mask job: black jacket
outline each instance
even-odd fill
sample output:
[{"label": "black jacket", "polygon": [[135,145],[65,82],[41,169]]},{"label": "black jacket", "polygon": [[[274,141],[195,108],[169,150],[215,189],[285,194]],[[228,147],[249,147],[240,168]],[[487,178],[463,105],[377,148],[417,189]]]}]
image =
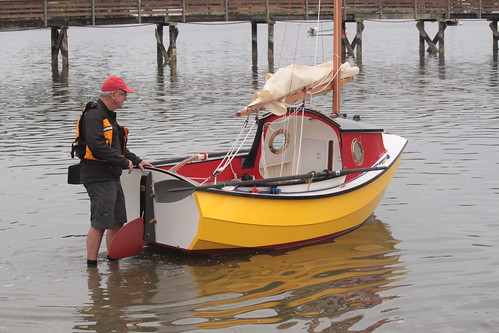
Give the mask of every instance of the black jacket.
[{"label": "black jacket", "polygon": [[[116,121],[116,112],[109,110],[99,98],[96,105],[96,108],[92,108],[86,111],[82,121],[86,144],[90,149],[95,158],[107,161],[105,162],[83,159],[81,161],[81,180],[83,184],[103,181],[118,180],[121,175],[123,170],[128,168],[128,160],[131,160],[134,165],[140,164],[141,159],[127,149],[123,153],[123,139],[124,141],[123,131]],[[103,119],[107,118],[113,127],[113,134],[112,147],[106,143],[103,132]]]}]

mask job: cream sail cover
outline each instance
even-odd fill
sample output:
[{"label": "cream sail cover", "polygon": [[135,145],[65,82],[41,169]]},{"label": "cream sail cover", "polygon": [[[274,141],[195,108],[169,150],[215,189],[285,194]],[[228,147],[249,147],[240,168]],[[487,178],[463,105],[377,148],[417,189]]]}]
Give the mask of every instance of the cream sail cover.
[{"label": "cream sail cover", "polygon": [[[333,61],[314,66],[290,65],[284,68],[280,68],[275,74],[267,74],[266,78],[267,80],[262,91],[253,93],[253,101],[247,106],[263,105],[264,108],[276,115],[282,115],[286,113],[287,106],[284,101],[292,93],[304,88],[307,89],[326,84],[332,81],[334,76],[333,69]],[[351,67],[348,63],[344,63],[340,68],[341,78],[345,79],[356,75],[360,72],[358,67]]]}]

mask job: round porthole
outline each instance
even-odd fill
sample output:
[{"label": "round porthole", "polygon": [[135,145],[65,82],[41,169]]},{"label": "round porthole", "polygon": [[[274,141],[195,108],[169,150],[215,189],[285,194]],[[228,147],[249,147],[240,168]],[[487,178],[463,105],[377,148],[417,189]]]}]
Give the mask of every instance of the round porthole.
[{"label": "round porthole", "polygon": [[280,129],[272,134],[269,141],[269,148],[272,153],[277,154],[281,154],[286,149],[289,144],[289,133],[283,129]]},{"label": "round porthole", "polygon": [[360,141],[361,140],[355,139],[352,142],[352,156],[354,161],[358,166],[362,165],[362,164],[364,160],[364,154],[363,147]]}]

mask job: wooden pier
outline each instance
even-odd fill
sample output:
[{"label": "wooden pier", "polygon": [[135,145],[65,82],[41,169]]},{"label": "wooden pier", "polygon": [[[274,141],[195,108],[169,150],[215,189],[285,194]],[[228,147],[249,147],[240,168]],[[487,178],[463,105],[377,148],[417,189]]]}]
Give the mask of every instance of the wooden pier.
[{"label": "wooden pier", "polygon": [[[156,34],[158,49],[158,66],[167,63],[174,65],[176,58],[176,40],[178,33],[177,23],[186,22],[245,21],[252,22],[252,38],[253,58],[256,62],[256,24],[268,24],[269,65],[273,63],[273,43],[274,25],[276,21],[295,20],[317,20],[320,13],[320,20],[333,19],[333,1],[320,0],[152,0],[0,0],[0,29],[44,28],[49,26],[52,31],[52,66],[57,66],[59,52],[62,57],[63,72],[68,67],[67,30],[70,26],[131,24],[151,23],[157,25]],[[485,19],[489,21],[492,32],[492,46],[494,58],[497,59],[499,35],[498,29],[499,13],[499,0],[367,0],[361,1],[343,0],[343,22],[356,22],[357,31],[351,43],[343,33],[344,53],[361,59],[362,33],[364,26],[363,21],[377,19],[405,19],[415,20],[420,34],[420,51],[424,54],[425,46],[430,54],[444,54],[444,32],[448,24],[459,19]],[[435,37],[431,38],[423,28],[426,21],[439,21],[439,29]],[[163,46],[163,26],[169,26],[169,48]]]}]

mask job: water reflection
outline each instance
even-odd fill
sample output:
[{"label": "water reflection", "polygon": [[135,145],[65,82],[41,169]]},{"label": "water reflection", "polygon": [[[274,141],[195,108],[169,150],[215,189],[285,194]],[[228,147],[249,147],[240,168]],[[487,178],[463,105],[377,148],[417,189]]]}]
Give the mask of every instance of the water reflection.
[{"label": "water reflection", "polygon": [[438,59],[438,65],[437,65],[439,77],[442,81],[446,79],[445,55],[444,53],[439,53],[434,55],[430,54],[425,55],[420,53],[419,66],[419,72],[420,76],[426,76],[433,71],[433,66],[428,72],[426,66],[432,66],[436,59]]},{"label": "water reflection", "polygon": [[[156,92],[158,97],[163,97],[169,89],[174,89],[174,90],[178,89],[178,84],[177,67],[169,65],[157,65],[157,74],[156,85],[157,87]],[[165,79],[165,69],[169,73],[169,77]],[[166,87],[167,83],[169,83],[169,88]]]},{"label": "water reflection", "polygon": [[128,308],[134,305],[141,304],[146,300],[150,292],[154,292],[157,281],[154,270],[146,270],[141,267],[135,267],[127,269],[121,269],[116,261],[109,264],[109,271],[105,272],[101,271],[96,267],[87,268],[90,303],[79,310],[78,317],[80,318],[72,329],[77,330],[107,333],[110,332],[125,332],[129,326],[146,321],[145,318],[135,320],[131,318]]},{"label": "water reflection", "polygon": [[331,320],[330,328],[335,327],[334,318],[355,310],[370,308],[383,302],[378,292],[389,287],[386,285],[396,276],[402,274],[401,267],[393,266],[398,263],[399,255],[394,255],[396,242],[382,223],[368,223],[351,234],[339,238],[332,242],[311,246],[280,254],[264,254],[251,257],[248,261],[230,262],[215,267],[191,266],[190,270],[199,286],[199,297],[237,292],[234,298],[204,302],[197,311],[196,316],[205,319],[199,328],[220,328],[241,325],[269,323],[279,323],[288,328],[308,320],[316,321],[320,318]]},{"label": "water reflection", "polygon": [[492,87],[497,87],[499,83],[499,63],[497,58],[497,54],[495,54],[495,58],[493,58],[493,60],[491,64],[491,69],[490,74],[491,74],[489,82],[489,86]]},{"label": "water reflection", "polygon": [[57,66],[53,66],[52,69],[52,81],[55,82],[63,83],[67,87],[68,80],[69,74],[69,69],[66,65],[62,70],[59,70]]},{"label": "water reflection", "polygon": [[[66,167],[74,162],[69,156],[76,120],[86,102],[97,97],[102,80],[109,75],[123,75],[137,91],[120,112],[120,118],[131,130],[131,150],[148,159],[159,160],[202,152],[220,152],[229,149],[243,122],[232,115],[251,100],[251,93],[261,89],[266,71],[266,31],[259,32],[260,62],[252,73],[249,35],[250,23],[227,26],[182,25],[178,43],[179,56],[176,76],[168,66],[158,72],[153,26],[70,28],[70,74],[67,82],[52,81],[50,61],[50,29],[0,33],[3,48],[0,65],[3,81],[0,102],[0,164],[3,168],[0,227],[5,260],[1,260],[3,280],[0,332],[26,332],[34,327],[51,332],[113,331],[110,322],[134,332],[180,332],[214,326],[218,332],[237,331],[274,332],[279,328],[295,332],[364,330],[383,325],[379,331],[401,331],[399,324],[382,324],[393,317],[409,312],[412,331],[433,331],[436,326],[446,331],[471,331],[493,322],[497,270],[496,247],[475,245],[497,243],[499,178],[493,176],[499,164],[498,59],[491,52],[490,31],[485,21],[465,21],[456,30],[446,31],[445,80],[439,74],[438,57],[425,55],[424,66],[420,66],[414,22],[396,23],[366,21],[362,70],[354,84],[344,85],[343,111],[410,139],[402,165],[376,213],[404,240],[404,263],[386,226],[365,226],[332,242],[274,255],[258,254],[220,258],[192,258],[152,248],[142,256],[123,260],[114,268],[106,263],[99,264],[98,274],[87,274],[82,264],[85,246],[81,238],[62,238],[73,234],[84,235],[88,229],[88,197],[83,189],[66,185]],[[324,38],[315,57],[315,39],[306,38],[303,27],[287,40],[304,42],[295,63],[308,64],[330,60],[331,42]],[[284,25],[276,24],[276,68],[295,62],[294,52],[282,52]],[[325,94],[310,105],[322,111],[330,107],[331,94]],[[398,277],[412,282],[412,286],[396,289]],[[381,245],[378,253],[353,249]],[[409,277],[404,275],[404,264],[411,268]]]},{"label": "water reflection", "polygon": [[91,305],[79,312],[84,323],[77,324],[77,329],[104,332],[111,327],[134,327],[134,331],[170,331],[175,332],[202,329],[224,330],[241,326],[264,325],[265,330],[294,329],[308,331],[325,330],[346,331],[355,325],[363,325],[365,329],[373,329],[389,321],[388,315],[381,319],[366,320],[360,311],[372,308],[397,295],[384,292],[398,286],[397,282],[405,273],[405,268],[400,262],[395,246],[398,242],[391,235],[386,225],[373,218],[358,229],[334,240],[285,252],[258,253],[217,257],[193,257],[151,246],[142,257],[131,259],[150,263],[146,266],[129,268],[111,265],[107,276],[90,271],[88,276]]}]

